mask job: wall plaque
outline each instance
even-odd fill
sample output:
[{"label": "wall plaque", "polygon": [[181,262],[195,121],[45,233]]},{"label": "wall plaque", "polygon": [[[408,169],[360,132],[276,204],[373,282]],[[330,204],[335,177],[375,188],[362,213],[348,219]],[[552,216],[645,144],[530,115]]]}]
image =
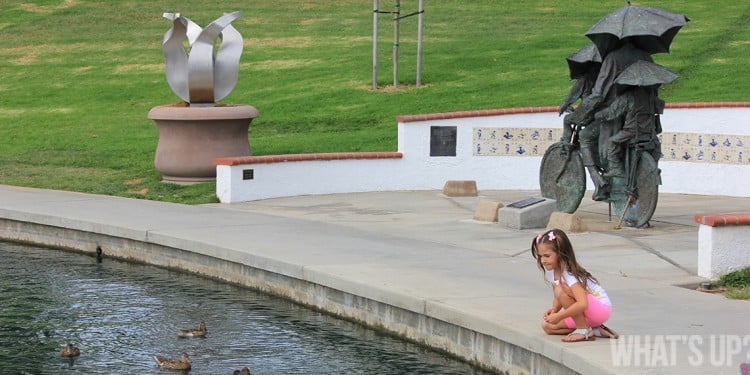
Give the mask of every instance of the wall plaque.
[{"label": "wall plaque", "polygon": [[430,126],[430,156],[456,156],[457,132],[457,126]]},{"label": "wall plaque", "polygon": [[245,180],[250,180],[254,179],[254,169],[243,169],[242,172],[242,179]]},{"label": "wall plaque", "polygon": [[543,198],[539,198],[533,197],[531,198],[527,198],[510,204],[506,207],[517,208],[523,208],[545,201],[545,199]]}]

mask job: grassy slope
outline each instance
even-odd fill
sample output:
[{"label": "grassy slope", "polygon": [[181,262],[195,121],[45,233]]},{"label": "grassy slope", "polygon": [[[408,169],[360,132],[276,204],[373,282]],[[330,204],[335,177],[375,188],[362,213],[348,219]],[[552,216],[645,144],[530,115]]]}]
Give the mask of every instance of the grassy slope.
[{"label": "grassy slope", "polygon": [[[588,0],[582,1],[439,0],[426,2],[423,89],[371,91],[372,1],[279,0],[223,1],[219,6],[197,1],[158,1],[28,0],[0,1],[0,183],[194,203],[214,201],[214,183],[184,187],[160,183],[152,164],[158,133],[146,114],[151,107],[178,101],[165,82],[160,40],[170,25],[161,15],[162,11],[181,12],[204,26],[225,11],[242,10],[245,14],[233,23],[246,40],[238,86],[223,102],[255,105],[262,114],[251,127],[251,144],[255,154],[337,151],[396,150],[396,115],[463,110],[559,104],[569,87],[564,56],[588,43],[583,34],[596,20],[625,2]],[[663,90],[666,101],[750,101],[750,3],[727,0],[700,2],[683,0],[642,2],[688,15],[693,21],[676,36],[671,54],[654,55],[656,61],[680,73],[681,79]],[[416,18],[402,21],[401,78],[403,86],[415,81]],[[391,21],[380,21],[380,85],[391,84]],[[403,1],[403,12],[415,11],[416,1]],[[394,3],[380,0],[383,9]]]}]

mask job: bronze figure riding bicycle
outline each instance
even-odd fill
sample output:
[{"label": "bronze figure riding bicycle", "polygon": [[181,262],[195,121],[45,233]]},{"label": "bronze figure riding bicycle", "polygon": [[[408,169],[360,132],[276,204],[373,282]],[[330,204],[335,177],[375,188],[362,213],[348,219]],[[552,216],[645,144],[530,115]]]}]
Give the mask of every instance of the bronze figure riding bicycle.
[{"label": "bronze figure riding bicycle", "polygon": [[[572,213],[576,211],[586,190],[586,173],[590,176],[594,186],[593,200],[610,202],[621,223],[634,227],[641,227],[648,224],[656,208],[660,178],[658,163],[661,153],[658,135],[661,131],[659,116],[663,113],[664,103],[658,96],[659,86],[677,79],[677,74],[653,62],[651,54],[667,52],[675,35],[688,21],[687,17],[657,8],[630,5],[625,6],[604,17],[587,31],[586,36],[594,43],[566,57],[571,77],[577,81],[560,107],[560,114],[571,112],[564,117],[563,139],[547,148],[540,167],[540,184],[542,196],[557,200],[558,211]],[[573,109],[572,103],[582,99],[577,108]]]}]

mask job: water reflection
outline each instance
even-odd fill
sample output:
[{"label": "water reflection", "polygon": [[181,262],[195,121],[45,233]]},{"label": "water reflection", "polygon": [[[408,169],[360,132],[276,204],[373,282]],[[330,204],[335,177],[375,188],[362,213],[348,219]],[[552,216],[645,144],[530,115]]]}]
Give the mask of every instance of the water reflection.
[{"label": "water reflection", "polygon": [[[0,374],[104,373],[109,374],[167,374],[176,372],[158,369],[153,358],[156,354],[176,358],[184,351],[190,355],[193,365],[192,374],[229,374],[247,365],[256,374],[475,374],[484,373],[465,364],[419,346],[402,341],[352,323],[309,310],[282,299],[187,274],[104,258],[102,262],[85,255],[0,242],[0,300],[4,301],[0,307]],[[176,335],[179,330],[197,326],[204,319],[209,333],[203,338],[181,338]],[[74,359],[60,358],[60,348],[69,342],[81,348],[81,356]]]}]

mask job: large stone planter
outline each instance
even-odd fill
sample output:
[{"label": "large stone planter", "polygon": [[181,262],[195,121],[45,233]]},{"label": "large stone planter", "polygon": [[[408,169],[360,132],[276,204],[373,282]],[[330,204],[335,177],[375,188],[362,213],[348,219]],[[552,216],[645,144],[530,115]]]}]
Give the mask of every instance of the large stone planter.
[{"label": "large stone planter", "polygon": [[162,175],[164,182],[190,183],[216,180],[216,168],[213,162],[213,158],[235,156],[250,156],[251,152],[248,139],[248,130],[251,120],[259,115],[257,109],[248,105],[220,105],[213,107],[190,107],[183,103],[154,107],[148,112],[148,117],[156,122],[159,133],[159,138],[155,156],[155,167]]}]

